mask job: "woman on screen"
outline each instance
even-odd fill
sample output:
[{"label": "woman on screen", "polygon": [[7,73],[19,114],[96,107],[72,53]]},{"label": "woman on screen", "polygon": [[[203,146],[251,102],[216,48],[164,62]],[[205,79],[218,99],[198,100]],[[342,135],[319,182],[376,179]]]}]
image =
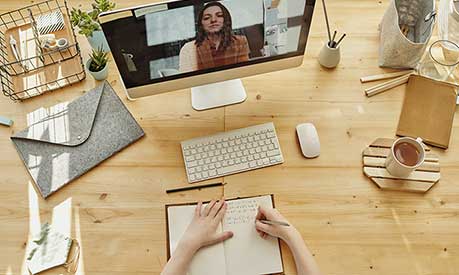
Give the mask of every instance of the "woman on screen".
[{"label": "woman on screen", "polygon": [[185,44],[182,48],[179,55],[180,61],[179,68],[181,72],[187,72],[211,68],[248,61],[249,59],[249,48],[247,38],[242,35],[234,35],[232,31],[232,18],[227,8],[222,4],[218,2],[210,2],[200,11],[198,18],[196,39]]}]

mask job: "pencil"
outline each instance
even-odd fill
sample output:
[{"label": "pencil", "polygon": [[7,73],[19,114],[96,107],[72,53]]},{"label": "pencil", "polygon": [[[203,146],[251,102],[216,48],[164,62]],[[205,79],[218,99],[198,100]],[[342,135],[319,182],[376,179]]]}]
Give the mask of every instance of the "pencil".
[{"label": "pencil", "polygon": [[329,46],[332,48],[333,48],[336,43],[335,40],[334,42],[337,32],[336,30],[335,30],[331,41]]},{"label": "pencil", "polygon": [[346,35],[347,34],[343,34],[340,39],[339,39],[335,45],[335,47],[339,47],[338,46],[342,40],[343,40]]},{"label": "pencil", "polygon": [[259,220],[261,223],[271,225],[276,225],[287,226],[291,226],[288,223],[279,221],[265,220]]},{"label": "pencil", "polygon": [[329,25],[328,14],[326,9],[325,0],[322,0],[324,11],[326,22],[328,35],[329,41],[330,44],[331,42],[331,36],[330,29]]},{"label": "pencil", "polygon": [[172,189],[166,190],[166,193],[171,193],[185,191],[197,189],[204,188],[219,186],[223,185],[222,181],[217,183],[215,183],[200,185],[195,185],[191,186],[183,187]]}]

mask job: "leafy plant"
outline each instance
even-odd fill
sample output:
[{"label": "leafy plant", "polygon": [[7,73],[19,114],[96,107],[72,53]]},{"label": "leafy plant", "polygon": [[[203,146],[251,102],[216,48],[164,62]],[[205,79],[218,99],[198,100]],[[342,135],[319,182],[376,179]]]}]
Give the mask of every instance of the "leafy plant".
[{"label": "leafy plant", "polygon": [[101,46],[100,48],[96,50],[92,50],[92,54],[90,56],[91,61],[89,66],[89,70],[93,72],[97,72],[103,70],[107,64],[108,60],[108,53],[105,53],[102,48]]},{"label": "leafy plant", "polygon": [[101,30],[100,25],[98,19],[99,13],[111,10],[117,5],[109,0],[95,0],[95,3],[92,4],[92,10],[88,12],[85,12],[79,9],[72,8],[71,13],[70,20],[73,26],[79,27],[79,33],[88,37],[92,36],[94,31]]},{"label": "leafy plant", "polygon": [[39,246],[46,242],[50,230],[50,226],[48,223],[44,223],[42,227],[40,233],[40,239],[32,241],[37,245],[30,253],[27,259],[27,260],[31,260],[38,249],[38,246]]}]

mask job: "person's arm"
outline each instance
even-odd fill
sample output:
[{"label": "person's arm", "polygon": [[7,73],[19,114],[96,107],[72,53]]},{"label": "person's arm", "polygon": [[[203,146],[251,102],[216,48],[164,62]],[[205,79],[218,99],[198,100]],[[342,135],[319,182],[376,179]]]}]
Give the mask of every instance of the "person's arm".
[{"label": "person's arm", "polygon": [[195,41],[193,39],[193,41],[186,43],[181,49],[179,55],[179,71],[182,72],[188,72],[197,70],[197,57],[196,46],[194,45]]},{"label": "person's arm", "polygon": [[202,204],[200,201],[195,210],[194,216],[191,222],[161,274],[162,275],[184,275],[186,274],[192,258],[194,255],[200,248],[218,243],[226,240],[232,237],[233,233],[228,231],[220,233],[216,232],[219,225],[223,218],[227,208],[227,205],[225,201],[218,201],[212,200],[202,211]]},{"label": "person's arm", "polygon": [[238,37],[239,41],[237,63],[248,61],[249,61],[249,56],[250,50],[247,38],[243,35],[239,36]]},{"label": "person's arm", "polygon": [[[263,239],[270,235],[282,239],[288,246],[293,254],[298,275],[320,275],[319,269],[315,261],[308,248],[307,248],[301,235],[276,209],[271,209],[260,207],[255,222],[257,231]],[[271,225],[263,224],[258,220],[263,219],[288,222],[291,226]]]}]

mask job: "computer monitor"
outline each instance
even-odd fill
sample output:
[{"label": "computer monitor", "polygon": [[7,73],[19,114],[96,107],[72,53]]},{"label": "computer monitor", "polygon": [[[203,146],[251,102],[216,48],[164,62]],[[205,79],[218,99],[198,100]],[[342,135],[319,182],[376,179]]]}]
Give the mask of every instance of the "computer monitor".
[{"label": "computer monitor", "polygon": [[315,0],[232,0],[214,1],[178,0],[139,6],[101,13],[99,18],[102,29],[106,37],[126,90],[129,100],[185,88],[192,88],[192,105],[194,109],[201,110],[242,102],[247,98],[243,85],[239,78],[298,66],[302,63],[314,8]]}]

